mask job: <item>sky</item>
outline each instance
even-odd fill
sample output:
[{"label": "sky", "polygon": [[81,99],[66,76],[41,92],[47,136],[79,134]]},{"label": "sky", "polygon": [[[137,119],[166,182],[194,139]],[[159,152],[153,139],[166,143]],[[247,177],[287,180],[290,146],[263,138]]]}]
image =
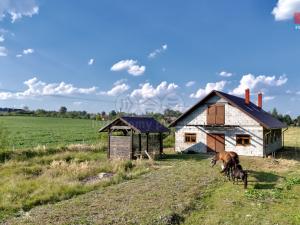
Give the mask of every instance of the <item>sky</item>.
[{"label": "sky", "polygon": [[70,110],[82,110],[93,112],[109,111],[113,110],[140,113],[148,111],[161,111],[168,108],[184,111],[214,89],[244,97],[244,89],[251,88],[251,101],[256,102],[258,93],[263,92],[263,108],[268,111],[276,107],[282,114],[300,115],[300,31],[294,21],[294,14],[300,11],[300,0],[245,0],[241,1],[227,0],[192,0],[188,1],[170,0],[161,1],[119,0],[78,0],[74,1],[62,0],[0,0],[0,107],[8,107],[21,108],[27,106],[31,109],[43,108],[50,110],[57,110],[64,105]]}]

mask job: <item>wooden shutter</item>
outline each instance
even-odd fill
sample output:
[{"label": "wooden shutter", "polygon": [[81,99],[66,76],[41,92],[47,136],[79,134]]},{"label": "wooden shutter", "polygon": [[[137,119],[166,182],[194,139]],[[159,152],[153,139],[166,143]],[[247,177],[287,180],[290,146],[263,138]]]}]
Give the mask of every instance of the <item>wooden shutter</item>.
[{"label": "wooden shutter", "polygon": [[216,108],[216,124],[220,125],[224,125],[225,123],[225,109],[224,105],[217,105]]},{"label": "wooden shutter", "polygon": [[212,125],[216,123],[216,115],[215,117],[216,113],[216,109],[215,105],[212,105],[208,107],[207,112],[207,123],[208,125]]}]

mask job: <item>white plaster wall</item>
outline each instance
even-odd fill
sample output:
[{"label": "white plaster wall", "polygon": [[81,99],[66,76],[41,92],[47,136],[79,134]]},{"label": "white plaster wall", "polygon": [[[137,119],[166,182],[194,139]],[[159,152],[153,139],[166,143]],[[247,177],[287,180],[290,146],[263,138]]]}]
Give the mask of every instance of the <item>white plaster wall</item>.
[{"label": "white plaster wall", "polygon": [[[214,96],[201,106],[196,109],[188,115],[183,119],[177,123],[175,135],[175,150],[179,152],[190,150],[198,152],[206,152],[206,133],[221,133],[225,134],[225,151],[236,151],[239,155],[256,156],[263,156],[263,127],[256,121],[241,111],[237,108],[229,104],[226,100],[221,98],[217,96]],[[235,125],[241,127],[229,128],[206,128],[196,127],[192,125],[206,125],[207,109],[207,105],[216,103],[221,103],[225,104],[225,125]],[[249,134],[251,137],[251,145],[247,146],[236,146],[236,134]],[[190,144],[184,142],[184,133],[188,132],[196,133],[197,137],[197,144]]]}]

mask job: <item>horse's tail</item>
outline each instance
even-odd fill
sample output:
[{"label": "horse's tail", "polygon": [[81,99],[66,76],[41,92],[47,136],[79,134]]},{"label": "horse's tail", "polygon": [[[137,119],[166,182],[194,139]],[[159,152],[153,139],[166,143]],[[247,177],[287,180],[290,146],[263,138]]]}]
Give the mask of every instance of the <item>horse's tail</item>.
[{"label": "horse's tail", "polygon": [[247,171],[245,171],[244,182],[244,189],[247,189],[248,177]]}]

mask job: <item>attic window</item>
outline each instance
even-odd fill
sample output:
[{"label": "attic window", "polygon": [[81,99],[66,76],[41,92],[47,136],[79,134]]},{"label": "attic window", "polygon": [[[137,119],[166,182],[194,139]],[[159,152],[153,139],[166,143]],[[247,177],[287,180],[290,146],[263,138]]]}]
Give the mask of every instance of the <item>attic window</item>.
[{"label": "attic window", "polygon": [[236,145],[239,146],[247,146],[251,144],[251,139],[250,135],[246,135],[242,134],[244,135],[236,135]]},{"label": "attic window", "polygon": [[196,133],[185,133],[185,143],[196,143]]}]

